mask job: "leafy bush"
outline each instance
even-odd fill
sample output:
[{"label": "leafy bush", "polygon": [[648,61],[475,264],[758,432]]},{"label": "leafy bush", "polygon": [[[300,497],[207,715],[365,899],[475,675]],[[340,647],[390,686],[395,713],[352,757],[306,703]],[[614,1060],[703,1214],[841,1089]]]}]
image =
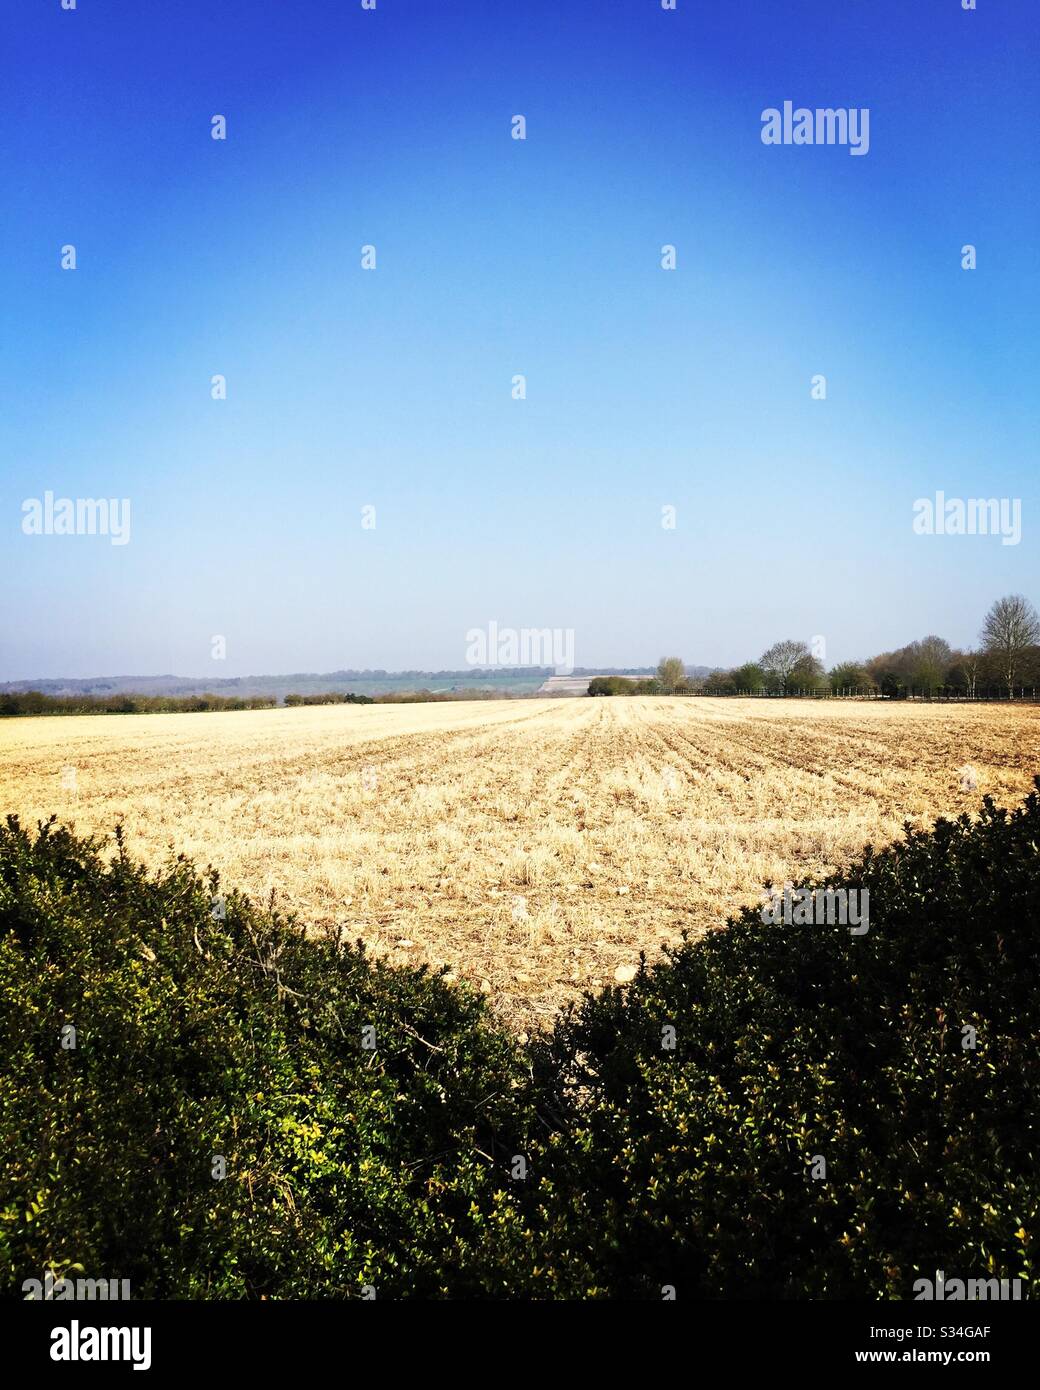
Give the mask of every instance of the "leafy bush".
[{"label": "leafy bush", "polygon": [[[666,1283],[688,1297],[908,1298],[917,1277],[951,1276],[1038,1279],[1031,1248],[1040,1196],[1040,1009],[1037,948],[1040,937],[1040,802],[1034,792],[1011,816],[987,800],[980,820],[938,821],[932,834],[907,829],[904,840],[825,883],[869,890],[869,932],[858,937],[839,926],[767,925],[754,909],[700,942],[686,944],[625,987],[586,997],[535,1050],[539,1107],[553,1129],[531,1166],[542,1175],[526,1214],[541,1233],[537,1261],[560,1272],[557,1294],[659,1297]],[[818,1155],[827,1160],[825,1181],[811,1176]]]},{"label": "leafy bush", "polygon": [[348,1296],[371,1283],[382,1297],[658,1297],[668,1284],[687,1298],[907,1298],[917,1277],[1020,1278],[1040,1290],[1032,1251],[1040,1193],[1040,981],[1038,975],[1040,797],[1009,814],[987,800],[979,820],[938,821],[821,884],[869,891],[869,932],[854,937],[842,926],[767,925],[756,910],[642,968],[631,985],[587,996],[524,1050],[490,1021],[480,998],[423,970],[389,968],[331,935],[315,940],[270,907],[261,910],[179,859],[150,876],[117,844],[113,860],[51,823],[32,835],[10,817],[0,840],[0,1292],[75,1261],[92,1277],[129,1277],[135,1297]]},{"label": "leafy bush", "polygon": [[[486,1025],[481,999],[421,970],[390,969],[332,938],[308,941],[294,924],[233,894],[222,901],[215,874],[203,880],[181,859],[152,878],[129,861],[121,843],[111,866],[102,863],[95,844],[46,825],[34,839],[12,817],[0,834],[0,1281],[7,1294],[48,1267],[82,1264],[90,1277],[129,1278],[134,1297],[343,1296],[372,1283],[381,1295],[438,1295],[452,1277],[454,1227],[474,1225],[468,1209],[493,1168],[517,1152],[517,1083],[523,1074],[513,1041]],[[62,1046],[65,1025],[75,1027],[75,1047]],[[213,1177],[216,1155],[225,1158],[226,1178]],[[375,1050],[365,1050],[363,1028],[374,1028]]]},{"label": "leafy bush", "polygon": [[766,690],[767,680],[765,672],[757,663],[746,663],[732,672],[732,685],[735,690],[742,693],[750,692],[755,693]]},{"label": "leafy bush", "polygon": [[620,676],[595,677],[590,680],[587,692],[589,696],[638,695],[664,693],[662,685],[657,678],[633,679]]},{"label": "leafy bush", "polygon": [[375,703],[373,697],[353,693],[333,692],[314,694],[304,694],[290,693],[285,695],[284,704],[290,707],[346,703],[355,704],[370,704]]},{"label": "leafy bush", "polygon": [[829,674],[830,687],[833,692],[840,693],[845,690],[866,691],[876,688],[873,680],[869,673],[863,665],[857,662],[844,662],[833,667]]}]

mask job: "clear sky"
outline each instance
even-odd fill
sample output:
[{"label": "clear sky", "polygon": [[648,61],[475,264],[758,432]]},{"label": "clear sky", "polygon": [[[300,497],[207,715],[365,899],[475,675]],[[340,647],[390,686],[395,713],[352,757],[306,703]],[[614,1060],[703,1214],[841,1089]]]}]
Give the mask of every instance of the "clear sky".
[{"label": "clear sky", "polygon": [[[0,111],[0,541],[3,559],[0,679],[165,672],[217,676],[352,667],[461,668],[471,627],[572,628],[578,666],[645,665],[672,651],[694,664],[736,664],[782,637],[826,636],[828,662],[871,654],[933,631],[970,645],[991,600],[1009,591],[1040,599],[1037,550],[1040,333],[1040,6],[1033,0],[842,0],[643,0],[377,0],[180,0],[2,3]],[[1022,537],[914,535],[913,501],[936,493],[1021,499]],[[53,496],[130,499],[131,538],[23,534],[24,501]],[[763,144],[763,109],[870,108],[870,149]],[[961,269],[964,244],[977,245],[977,270]],[[813,375],[827,376],[827,400],[811,399]],[[211,139],[213,115],[226,116],[227,140]],[[213,375],[226,376],[227,400],[211,399]],[[661,269],[663,245],[676,246],[677,269]],[[376,246],[377,269],[361,269],[364,244]],[[511,138],[515,114],[526,116],[527,140]],[[64,245],[76,246],[76,270],[61,269]],[[527,399],[512,399],[516,373],[527,376]],[[227,660],[211,660],[216,634],[226,638]]]}]

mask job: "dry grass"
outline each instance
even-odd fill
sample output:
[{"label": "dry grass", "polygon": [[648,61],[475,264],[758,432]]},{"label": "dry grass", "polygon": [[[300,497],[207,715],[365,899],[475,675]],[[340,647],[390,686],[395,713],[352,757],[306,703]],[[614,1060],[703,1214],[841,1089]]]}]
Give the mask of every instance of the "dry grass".
[{"label": "dry grass", "polygon": [[[519,1028],[546,1021],[564,1000],[689,930],[718,925],[737,906],[758,900],[763,881],[798,880],[842,864],[866,843],[894,839],[905,818],[924,825],[937,815],[976,810],[985,792],[1008,804],[1021,800],[1040,764],[1040,708],[797,703],[647,698],[522,703],[310,708],[236,713],[17,719],[0,722],[0,808],[32,821],[56,813],[82,832],[108,831],[122,819],[132,853],[154,862],[181,850],[259,898],[275,890],[283,906],[314,922],[337,921],[393,959],[445,964],[492,995],[497,1009]],[[977,770],[978,790],[963,793],[958,772],[966,764]],[[76,768],[75,788],[63,786],[65,768]]]}]

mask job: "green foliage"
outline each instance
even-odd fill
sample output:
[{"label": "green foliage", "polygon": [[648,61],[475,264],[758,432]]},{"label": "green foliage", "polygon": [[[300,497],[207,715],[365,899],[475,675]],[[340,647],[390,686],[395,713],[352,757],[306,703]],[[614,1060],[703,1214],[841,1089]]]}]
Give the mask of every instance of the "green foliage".
[{"label": "green foliage", "polygon": [[674,657],[662,657],[658,664],[656,675],[663,693],[671,693],[685,685],[685,668],[682,658]]},{"label": "green foliage", "polygon": [[817,691],[829,693],[832,687],[820,660],[808,654],[798,660],[792,668],[787,679],[786,689],[807,692]]},{"label": "green foliage", "polygon": [[[134,1297],[345,1296],[372,1282],[383,1295],[432,1295],[466,1286],[451,1266],[456,1226],[469,1227],[472,1198],[517,1149],[515,1086],[523,1074],[514,1043],[487,1025],[481,998],[420,970],[390,969],[336,939],[306,940],[296,925],[233,894],[221,901],[215,874],[203,880],[181,859],[151,878],[122,852],[107,866],[93,844],[46,825],[34,839],[11,818],[0,835],[0,1265],[5,1294],[52,1265],[76,1261],[92,1274],[130,1278]],[[212,1177],[214,1155],[225,1156],[227,1178]],[[75,1048],[62,1047],[63,1025],[76,1028]],[[374,1027],[375,1051],[362,1048],[365,1027]]]},{"label": "green foliage", "polygon": [[703,693],[709,695],[733,695],[741,692],[736,683],[736,673],[723,670],[715,670],[710,673],[703,683]]},{"label": "green foliage", "polygon": [[587,694],[591,696],[599,696],[657,694],[663,693],[660,682],[655,678],[636,679],[618,676],[594,677],[589,683]]},{"label": "green foliage", "polygon": [[845,662],[835,666],[829,674],[829,681],[831,690],[836,693],[848,690],[866,691],[874,687],[875,683],[872,677],[859,662]]},{"label": "green foliage", "polygon": [[736,669],[732,673],[732,681],[735,691],[743,693],[762,691],[766,689],[767,683],[766,675],[762,667],[756,663],[749,662]]},{"label": "green foliage", "polygon": [[226,697],[209,694],[184,696],[147,695],[130,693],[101,696],[85,694],[80,695],[52,696],[36,691],[0,693],[0,716],[150,713],[168,713],[222,711],[271,708],[277,703],[273,697]]},{"label": "green foliage", "polygon": [[[0,1293],[75,1261],[92,1277],[129,1277],[134,1297],[348,1297],[371,1283],[382,1297],[660,1298],[666,1284],[685,1297],[907,1298],[917,1277],[1020,1278],[1040,1293],[1032,1250],[1040,1201],[1040,899],[1040,797],[1009,814],[987,800],[979,820],[942,821],[860,861],[823,885],[869,891],[869,932],[856,937],[840,926],[767,925],[756,910],[642,968],[632,985],[587,996],[524,1050],[491,1021],[479,996],[420,969],[389,968],[331,934],[308,938],[294,921],[230,893],[180,858],[152,876],[131,862],[118,835],[115,857],[51,824],[31,834],[9,818],[0,846]],[[225,1157],[226,1178],[213,1178],[214,1155]],[[64,1026],[76,1028],[75,1047],[62,1046]]]},{"label": "green foliage", "polygon": [[[1040,1291],[1032,1250],[1040,1201],[1040,1010],[1037,945],[1040,928],[1040,801],[1035,793],[1012,816],[987,801],[980,820],[939,821],[932,834],[907,829],[903,842],[863,859],[831,882],[869,890],[869,933],[855,938],[843,927],[766,925],[752,909],[720,932],[670,953],[666,964],[643,969],[632,985],[585,998],[535,1050],[539,1108],[553,1128],[532,1166],[544,1174],[531,1202],[541,1236],[536,1258],[559,1272],[561,1294],[659,1298],[662,1284],[675,1284],[680,1297],[908,1298],[920,1276],[1017,1277]],[[810,1176],[816,1155],[826,1158],[826,1181]],[[675,1029],[674,1051],[661,1045]]]},{"label": "green foliage", "polygon": [[375,703],[373,697],[353,693],[335,692],[316,694],[304,694],[288,693],[284,699],[284,704],[289,707],[347,703],[352,704],[370,704]]}]

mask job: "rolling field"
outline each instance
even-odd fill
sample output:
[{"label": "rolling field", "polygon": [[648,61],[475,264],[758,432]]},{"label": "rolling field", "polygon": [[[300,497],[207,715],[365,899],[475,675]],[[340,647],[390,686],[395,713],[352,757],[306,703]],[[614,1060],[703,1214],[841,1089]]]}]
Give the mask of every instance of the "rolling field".
[{"label": "rolling field", "polygon": [[[681,933],[723,924],[728,911],[759,900],[764,880],[797,882],[848,861],[869,840],[880,845],[898,836],[904,819],[927,825],[936,815],[976,810],[986,792],[1007,805],[1019,802],[1040,767],[1040,709],[1032,707],[641,698],[359,707],[334,706],[233,713],[9,719],[0,723],[0,810],[31,822],[54,813],[81,832],[108,832],[122,820],[131,855],[156,863],[173,850],[220,869],[225,882],[294,910],[309,923],[337,922],[393,960],[443,965],[491,995],[497,1010],[520,1030],[547,1022],[567,997],[603,983]],[[969,765],[978,777],[976,790],[962,791],[961,769]]]}]

